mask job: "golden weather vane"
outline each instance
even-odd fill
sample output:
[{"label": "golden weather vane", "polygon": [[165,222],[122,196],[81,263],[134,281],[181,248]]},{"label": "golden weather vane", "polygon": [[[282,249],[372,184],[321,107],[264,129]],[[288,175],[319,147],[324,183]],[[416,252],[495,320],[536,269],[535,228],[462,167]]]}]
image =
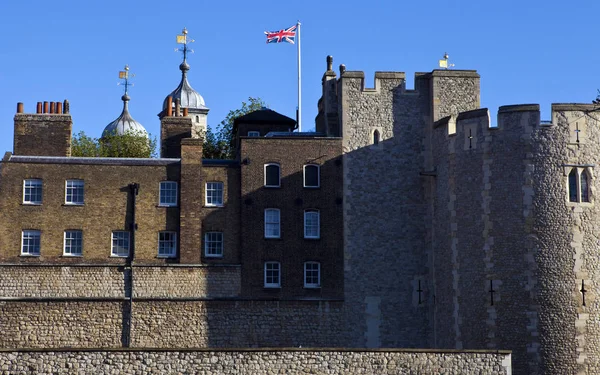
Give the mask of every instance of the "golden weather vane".
[{"label": "golden weather vane", "polygon": [[182,35],[177,35],[177,44],[183,44],[183,48],[175,48],[176,53],[177,52],[183,52],[184,60],[185,62],[186,60],[188,51],[191,53],[195,52],[193,50],[188,48],[188,43],[191,43],[195,41],[194,39],[188,38],[187,34],[189,33],[185,27],[182,31]]},{"label": "golden weather vane", "polygon": [[119,82],[118,85],[123,85],[124,87],[125,93],[123,94],[127,95],[129,86],[133,86],[133,83],[129,83],[129,79],[134,77],[135,75],[129,72],[130,69],[128,65],[125,65],[124,69],[123,71],[119,71],[119,79],[123,79],[123,82]]},{"label": "golden weather vane", "polygon": [[455,64],[449,64],[449,55],[445,52],[443,57],[444,58],[439,60],[439,67],[442,68],[448,69],[455,66]]}]

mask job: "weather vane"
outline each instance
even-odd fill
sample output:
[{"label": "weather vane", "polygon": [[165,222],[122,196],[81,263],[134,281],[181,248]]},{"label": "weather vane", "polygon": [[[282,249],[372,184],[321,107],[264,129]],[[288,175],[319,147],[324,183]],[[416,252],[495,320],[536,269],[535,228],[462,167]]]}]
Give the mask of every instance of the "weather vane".
[{"label": "weather vane", "polygon": [[449,59],[449,55],[446,53],[444,53],[443,59],[439,60],[439,67],[442,68],[448,69],[455,66],[455,64],[450,64],[448,63]]},{"label": "weather vane", "polygon": [[188,49],[187,44],[195,41],[192,39],[188,39],[188,35],[187,37],[188,32],[186,28],[184,27],[182,31],[182,35],[177,35],[177,44],[183,44],[183,48],[175,48],[176,53],[177,52],[183,52],[184,60],[185,62],[186,60],[188,51],[191,53],[195,52],[191,49]]},{"label": "weather vane", "polygon": [[126,64],[123,71],[119,71],[119,79],[123,79],[123,82],[119,82],[118,85],[124,85],[125,95],[127,95],[129,86],[133,86],[133,83],[129,83],[129,79],[134,77],[135,75],[129,73],[129,66],[127,65]]}]

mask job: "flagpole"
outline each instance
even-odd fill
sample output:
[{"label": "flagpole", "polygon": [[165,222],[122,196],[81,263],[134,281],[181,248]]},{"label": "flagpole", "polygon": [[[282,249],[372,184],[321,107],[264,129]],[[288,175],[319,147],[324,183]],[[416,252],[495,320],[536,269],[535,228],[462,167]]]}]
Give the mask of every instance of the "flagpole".
[{"label": "flagpole", "polygon": [[300,28],[301,24],[298,20],[297,25],[297,57],[298,79],[298,114],[297,118],[298,126],[298,132],[301,132],[301,112],[302,114],[301,107],[301,57],[300,34]]}]

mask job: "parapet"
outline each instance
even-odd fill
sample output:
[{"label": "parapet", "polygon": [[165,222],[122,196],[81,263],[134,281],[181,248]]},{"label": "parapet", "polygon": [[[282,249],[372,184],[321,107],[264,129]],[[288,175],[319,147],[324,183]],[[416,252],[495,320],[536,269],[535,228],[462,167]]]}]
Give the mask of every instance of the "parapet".
[{"label": "parapet", "polygon": [[365,87],[365,74],[361,71],[342,71],[340,80],[344,88],[349,87],[343,84],[350,81],[360,80],[360,91],[370,93],[378,93],[384,84],[394,87],[398,86],[405,90],[405,84],[406,74],[403,72],[383,72],[381,71],[375,72],[374,81],[374,88]]}]

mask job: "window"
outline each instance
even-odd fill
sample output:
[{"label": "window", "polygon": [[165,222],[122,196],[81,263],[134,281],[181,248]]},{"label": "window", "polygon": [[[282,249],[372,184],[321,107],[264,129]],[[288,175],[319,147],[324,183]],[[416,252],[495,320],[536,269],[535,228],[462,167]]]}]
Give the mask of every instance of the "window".
[{"label": "window", "polygon": [[36,230],[22,230],[22,246],[21,255],[25,255],[40,256],[40,239],[41,235],[40,231]]},{"label": "window", "polygon": [[378,145],[380,141],[380,132],[377,130],[376,129],[373,133],[373,143],[374,145]]},{"label": "window", "polygon": [[177,236],[176,232],[170,232],[164,231],[166,232],[159,232],[158,237],[158,257],[176,257],[177,241]]},{"label": "window", "polygon": [[316,262],[304,262],[304,288],[320,288],[320,263]]},{"label": "window", "polygon": [[260,132],[258,131],[248,131],[247,136],[250,137],[260,137]]},{"label": "window", "polygon": [[586,168],[574,167],[576,168],[572,168],[568,176],[568,192],[569,202],[580,203],[590,203],[590,174]]},{"label": "window", "polygon": [[205,257],[223,257],[223,232],[207,232],[205,235]]},{"label": "window", "polygon": [[206,206],[223,206],[223,182],[206,182]]},{"label": "window", "polygon": [[70,230],[64,232],[64,256],[82,256],[82,231],[76,230]]},{"label": "window", "polygon": [[580,175],[580,194],[581,202],[590,202],[589,195],[589,193],[588,174],[586,170],[583,170]]},{"label": "window", "polygon": [[66,180],[65,204],[80,205],[84,204],[84,180]]},{"label": "window", "polygon": [[318,188],[320,184],[320,169],[319,165],[304,165],[304,187],[311,188]]},{"label": "window", "polygon": [[23,187],[23,204],[42,204],[42,180],[38,179],[25,179]]},{"label": "window", "polygon": [[178,190],[177,182],[171,181],[161,181],[160,184],[160,190],[159,205],[168,207],[177,206]]},{"label": "window", "polygon": [[264,185],[267,187],[280,187],[280,168],[279,164],[272,163],[268,164],[265,164],[264,170],[265,176],[265,180]]},{"label": "window", "polygon": [[305,210],[304,213],[304,238],[310,238],[315,239],[320,238],[320,214],[318,210]]},{"label": "window", "polygon": [[265,229],[265,238],[280,238],[280,213],[279,209],[267,209],[264,211]]},{"label": "window", "polygon": [[121,257],[126,257],[129,255],[130,237],[130,233],[126,231],[112,231],[112,256]]},{"label": "window", "polygon": [[279,288],[281,285],[280,262],[265,262],[264,267],[264,288]]}]

